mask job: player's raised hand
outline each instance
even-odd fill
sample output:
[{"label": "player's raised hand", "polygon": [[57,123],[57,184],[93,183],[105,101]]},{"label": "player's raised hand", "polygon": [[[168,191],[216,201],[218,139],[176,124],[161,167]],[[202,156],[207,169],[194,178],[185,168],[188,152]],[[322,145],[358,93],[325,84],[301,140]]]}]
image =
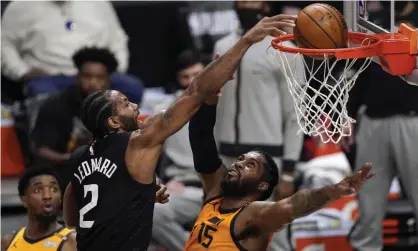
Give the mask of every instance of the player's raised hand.
[{"label": "player's raised hand", "polygon": [[256,43],[262,40],[267,36],[275,37],[281,35],[286,34],[286,32],[282,30],[290,26],[291,28],[295,27],[295,21],[297,17],[296,15],[286,15],[282,14],[271,17],[265,17],[261,20],[251,29],[244,35],[244,39],[246,39],[250,44]]},{"label": "player's raised hand", "polygon": [[362,187],[366,181],[373,177],[376,173],[370,171],[372,167],[371,163],[367,163],[363,165],[363,166],[360,170],[355,173],[354,174],[347,177],[340,182],[335,185],[335,194],[337,198],[343,196],[352,194],[359,191]]}]

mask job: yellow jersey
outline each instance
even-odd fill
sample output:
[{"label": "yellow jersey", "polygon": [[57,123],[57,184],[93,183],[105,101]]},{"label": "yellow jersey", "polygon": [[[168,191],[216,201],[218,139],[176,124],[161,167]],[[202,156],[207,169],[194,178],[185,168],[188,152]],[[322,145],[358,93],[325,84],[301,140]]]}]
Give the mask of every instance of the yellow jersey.
[{"label": "yellow jersey", "polygon": [[245,250],[240,244],[233,234],[234,223],[236,218],[245,207],[246,206],[232,210],[227,210],[219,209],[223,198],[221,197],[217,197],[206,202],[202,209],[200,214],[196,221],[189,238],[185,246],[184,251],[211,250],[222,251]]},{"label": "yellow jersey", "polygon": [[50,234],[39,239],[35,240],[28,239],[25,235],[25,231],[26,227],[23,227],[15,234],[7,249],[5,250],[10,251],[59,251],[62,247],[67,239],[68,239],[68,235],[74,231],[70,229],[63,227],[57,230]]}]

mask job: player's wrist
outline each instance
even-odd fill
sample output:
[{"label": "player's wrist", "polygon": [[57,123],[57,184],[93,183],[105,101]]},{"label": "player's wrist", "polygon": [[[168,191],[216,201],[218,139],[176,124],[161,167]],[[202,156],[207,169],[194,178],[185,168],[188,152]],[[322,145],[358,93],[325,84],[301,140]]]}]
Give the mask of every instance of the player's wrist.
[{"label": "player's wrist", "polygon": [[294,175],[293,173],[285,172],[283,173],[282,173],[280,177],[282,181],[290,182],[294,182],[295,178],[294,180]]}]

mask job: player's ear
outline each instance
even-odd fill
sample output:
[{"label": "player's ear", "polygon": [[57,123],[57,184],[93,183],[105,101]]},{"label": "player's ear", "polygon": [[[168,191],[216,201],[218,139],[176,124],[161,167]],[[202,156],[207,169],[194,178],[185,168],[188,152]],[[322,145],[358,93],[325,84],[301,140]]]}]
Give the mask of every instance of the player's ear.
[{"label": "player's ear", "polygon": [[26,196],[21,196],[23,197],[20,197],[22,203],[25,208],[27,208],[27,201]]},{"label": "player's ear", "polygon": [[112,116],[108,118],[108,124],[110,128],[115,129],[119,129],[121,126],[121,124],[119,120],[115,117]]},{"label": "player's ear", "polygon": [[270,185],[266,182],[262,182],[258,185],[257,189],[258,191],[263,192],[267,190],[269,186]]}]

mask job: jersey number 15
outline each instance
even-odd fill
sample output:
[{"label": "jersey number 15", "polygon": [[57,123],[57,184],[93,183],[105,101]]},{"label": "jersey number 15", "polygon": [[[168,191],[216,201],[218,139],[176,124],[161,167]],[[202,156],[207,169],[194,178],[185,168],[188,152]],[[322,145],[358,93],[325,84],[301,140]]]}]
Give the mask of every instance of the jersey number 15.
[{"label": "jersey number 15", "polygon": [[[212,234],[218,230],[216,228],[205,224],[206,223],[202,223],[200,225],[199,224],[200,228],[198,235],[198,243],[202,246],[206,248],[209,248],[213,240],[213,238]],[[193,229],[191,235],[197,226],[198,227],[198,225],[195,225]]]},{"label": "jersey number 15", "polygon": [[90,228],[94,225],[94,221],[85,221],[84,219],[84,215],[92,209],[97,206],[98,198],[98,185],[96,184],[90,184],[88,185],[84,185],[84,196],[85,198],[90,191],[91,193],[91,201],[84,206],[84,207],[80,209],[79,214],[79,227],[82,228]]}]

